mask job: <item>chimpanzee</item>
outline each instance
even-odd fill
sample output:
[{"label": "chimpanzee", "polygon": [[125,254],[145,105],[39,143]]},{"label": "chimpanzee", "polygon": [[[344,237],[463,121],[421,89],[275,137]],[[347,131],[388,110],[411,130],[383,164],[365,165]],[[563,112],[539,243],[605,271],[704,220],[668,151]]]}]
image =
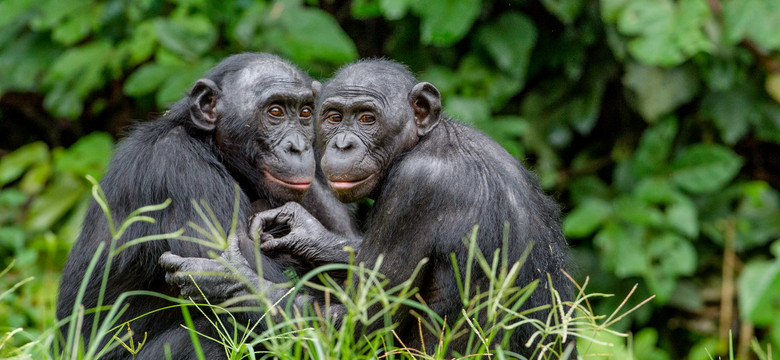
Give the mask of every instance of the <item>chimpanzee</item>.
[{"label": "chimpanzee", "polygon": [[[154,223],[138,222],[129,226],[118,241],[117,247],[141,236],[169,233],[185,227],[185,236],[203,238],[188,222],[208,230],[192,201],[204,200],[223,229],[229,231],[234,215],[236,183],[240,193],[236,229],[246,232],[249,213],[279,206],[289,201],[301,201],[329,230],[349,237],[354,235],[349,208],[334,198],[325,186],[321,173],[315,177],[313,108],[315,97],[321,85],[289,62],[274,55],[255,53],[244,53],[226,58],[195,83],[186,97],[174,104],[159,120],[139,125],[121,142],[101,183],[116,225],[139,207],[173,200],[164,210],[143,214],[154,218]],[[184,256],[206,257],[210,248],[176,238],[142,243],[125,249],[113,258],[102,304],[113,304],[121,293],[132,290],[148,290],[178,297],[179,289],[166,283],[164,270],[157,265],[159,256],[167,251]],[[178,307],[134,319],[144,314],[171,305],[168,301],[152,296],[131,296],[126,303],[129,307],[117,324],[133,319],[130,326],[137,342],[147,335],[147,343],[135,358],[163,359],[163,344],[168,341],[176,358],[191,358],[192,347]],[[57,307],[57,318],[63,319],[71,315],[88,264],[102,242],[108,247],[112,237],[105,215],[94,200],[88,211],[81,234],[73,248],[64,270]],[[108,255],[104,249],[90,278],[81,304],[88,310],[96,306]],[[262,263],[264,277],[273,282],[289,281],[285,266],[264,256]],[[207,358],[225,357],[223,346],[206,341],[202,342]],[[89,342],[94,316],[87,315],[81,329],[85,342]],[[254,259],[254,245],[249,237],[241,245],[244,255]],[[131,357],[130,353],[121,347],[111,354],[112,358]],[[305,264],[292,262],[295,271],[305,271]]]},{"label": "chimpanzee", "polygon": [[[351,202],[364,198],[375,199],[361,243],[333,233],[324,228],[300,206],[293,203],[256,215],[252,227],[266,228],[287,224],[289,233],[263,243],[264,251],[289,251],[313,263],[346,262],[349,256],[343,249],[345,244],[356,248],[355,263],[364,262],[370,269],[382,253],[383,259],[380,270],[390,281],[388,288],[398,285],[410,277],[419,261],[427,259],[414,283],[426,305],[451,324],[460,316],[462,306],[451,257],[455,255],[461,279],[465,279],[468,251],[463,241],[478,224],[477,245],[486,257],[502,247],[504,238],[508,236],[504,255],[512,262],[519,260],[530,243],[531,250],[516,280],[518,286],[524,286],[538,279],[540,284],[523,306],[524,310],[551,304],[550,284],[559,292],[564,302],[572,300],[572,285],[562,271],[568,264],[567,245],[561,229],[559,210],[555,202],[544,194],[534,176],[497,143],[473,128],[450,120],[442,114],[440,94],[432,84],[418,81],[404,66],[387,60],[363,60],[342,68],[324,86],[317,102],[317,144],[321,155],[320,164],[330,188],[342,202]],[[193,285],[183,277],[185,273],[200,269],[215,269],[214,260],[182,258],[166,253],[161,259],[172,283],[181,284],[182,293],[195,295]],[[417,324],[407,312],[399,311],[393,320],[399,325],[395,330],[408,348],[422,349],[422,344],[438,344],[437,334],[427,332],[421,340]],[[533,350],[524,346],[534,330],[532,326],[521,326],[511,334],[509,350],[529,356]],[[471,280],[473,297],[475,288],[488,289],[488,278],[475,263]],[[223,294],[227,286],[204,275],[194,279],[210,288],[208,294]],[[467,335],[454,339],[448,350],[462,353],[468,340]],[[548,310],[530,315],[545,320]]]}]

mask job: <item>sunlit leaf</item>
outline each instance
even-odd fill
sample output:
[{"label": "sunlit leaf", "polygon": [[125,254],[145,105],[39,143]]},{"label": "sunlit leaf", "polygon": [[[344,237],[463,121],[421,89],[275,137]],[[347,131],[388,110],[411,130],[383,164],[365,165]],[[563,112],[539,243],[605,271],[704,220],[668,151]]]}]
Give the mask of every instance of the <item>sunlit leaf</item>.
[{"label": "sunlit leaf", "polygon": [[679,197],[678,199],[667,207],[665,212],[666,218],[666,224],[679,233],[691,239],[695,239],[699,234],[699,227],[698,210],[692,201],[684,197]]},{"label": "sunlit leaf", "polygon": [[577,17],[582,9],[583,3],[581,0],[542,0],[542,3],[548,11],[555,15],[559,20],[565,24],[571,24]]},{"label": "sunlit leaf", "polygon": [[271,34],[277,34],[268,38],[280,51],[294,62],[299,63],[307,63],[317,61],[321,61],[339,64],[351,61],[357,58],[357,51],[353,43],[340,27],[333,17],[321,10],[317,9],[292,6],[285,6],[279,17],[282,28]]},{"label": "sunlit leaf", "polygon": [[479,30],[477,35],[481,43],[503,71],[511,74],[523,84],[530,59],[530,54],[536,42],[537,35],[536,28],[530,19],[521,13],[511,12],[503,14],[496,22],[487,25]]},{"label": "sunlit leaf", "polygon": [[725,38],[733,44],[735,44],[746,38],[754,41],[759,45],[768,49],[775,49],[780,48],[780,2],[773,0],[742,0],[740,1],[730,1],[724,2],[723,11]]},{"label": "sunlit leaf", "polygon": [[212,47],[217,38],[217,31],[209,18],[203,15],[192,15],[192,16],[173,18],[160,18],[154,21],[160,43],[173,52],[187,59],[193,60],[202,55]]},{"label": "sunlit leaf", "polygon": [[768,75],[765,81],[765,88],[767,92],[776,102],[780,103],[780,73],[776,73],[776,72]]},{"label": "sunlit leaf", "polygon": [[144,95],[152,92],[158,88],[171,74],[177,72],[174,68],[154,63],[148,63],[138,69],[129,76],[124,85],[123,90],[127,95],[135,97]]},{"label": "sunlit leaf", "polygon": [[636,151],[633,164],[635,173],[640,177],[656,173],[663,169],[668,165],[668,161],[674,140],[678,129],[677,121],[674,117],[669,117],[644,131],[641,139]]},{"label": "sunlit leaf", "polygon": [[29,230],[38,231],[51,228],[86,192],[87,187],[81,182],[74,177],[69,175],[62,175],[55,178],[52,184],[49,185],[39,196],[35,197],[30,206],[27,218],[25,221],[25,228]]},{"label": "sunlit leaf", "polygon": [[58,153],[54,160],[56,170],[69,172],[82,178],[88,174],[97,179],[101,178],[107,167],[113,150],[113,139],[109,134],[102,132],[94,132],[79,139],[78,141],[63,152]]},{"label": "sunlit leaf", "polygon": [[48,147],[45,143],[38,141],[21,147],[12,152],[0,158],[0,187],[20,177],[28,167],[32,165],[47,162],[49,157],[49,151]]},{"label": "sunlit leaf", "polygon": [[772,323],[780,314],[780,292],[776,290],[780,288],[780,260],[776,258],[772,261],[753,261],[747,264],[740,275],[738,281],[738,290],[739,307],[741,318],[748,319],[758,325],[767,325]]},{"label": "sunlit leaf", "polygon": [[692,99],[698,91],[699,85],[696,75],[688,67],[680,67],[665,69],[634,64],[628,64],[623,80],[625,85],[636,93],[636,108],[646,121],[653,122],[663,115],[673,110]]},{"label": "sunlit leaf", "polygon": [[692,193],[706,193],[722,189],[737,173],[743,164],[741,158],[728,148],[722,146],[710,144],[697,144],[685,149],[676,156],[671,165],[672,169],[671,178],[678,186]]},{"label": "sunlit leaf", "polygon": [[563,223],[564,234],[570,238],[579,238],[587,236],[593,233],[612,213],[612,207],[605,201],[593,198],[586,200],[567,215]]},{"label": "sunlit leaf", "polygon": [[461,39],[471,27],[479,14],[481,9],[481,0],[431,0],[419,3],[415,9],[417,14],[421,16],[421,39],[423,43],[438,46],[447,46]]}]

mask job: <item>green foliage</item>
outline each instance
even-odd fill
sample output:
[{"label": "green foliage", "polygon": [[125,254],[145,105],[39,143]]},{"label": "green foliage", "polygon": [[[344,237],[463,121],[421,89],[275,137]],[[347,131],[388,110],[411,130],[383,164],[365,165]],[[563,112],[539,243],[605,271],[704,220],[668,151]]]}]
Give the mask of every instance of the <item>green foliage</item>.
[{"label": "green foliage", "polygon": [[[447,113],[486,132],[538,174],[543,186],[563,203],[565,231],[583,275],[592,275],[592,288],[599,292],[620,293],[637,281],[641,295],[657,294],[655,300],[627,317],[626,329],[636,331],[630,348],[594,349],[591,354],[610,352],[616,357],[709,359],[708,353],[725,355],[725,340],[718,337],[719,318],[710,309],[728,303],[719,296],[738,297],[733,324],[755,325],[756,349],[780,346],[780,310],[776,308],[780,228],[780,172],[776,154],[780,153],[780,2],[773,0],[545,0],[541,1],[355,0],[350,2],[293,0],[220,2],[208,0],[177,1],[7,0],[0,2],[0,96],[0,117],[17,125],[74,131],[84,137],[93,128],[112,129],[106,118],[113,108],[136,108],[140,118],[180,98],[194,80],[225,55],[245,51],[270,51],[288,58],[319,79],[325,79],[338,66],[362,56],[384,56],[404,62],[423,79],[438,86]],[[87,174],[99,177],[109,156],[111,139],[101,133],[83,138],[66,150],[35,142],[0,154],[0,259],[16,258],[16,267],[0,279],[0,289],[8,288],[32,275],[40,277],[7,296],[0,306],[0,326],[37,328],[51,323],[53,292],[59,267],[76,233],[86,205]],[[723,269],[735,271],[738,291],[729,292]],[[593,299],[595,308],[616,307],[615,299]],[[739,261],[734,269],[724,265],[731,252]],[[678,330],[665,331],[673,322]]]},{"label": "green foliage", "polygon": [[52,326],[54,320],[54,305],[59,278],[65,257],[77,236],[90,199],[89,192],[90,186],[84,176],[102,176],[113,149],[113,139],[106,133],[94,133],[81,139],[67,149],[59,148],[51,149],[40,141],[20,148],[0,159],[0,223],[0,267],[7,267],[15,260],[14,268],[4,276],[0,276],[0,289],[4,290],[30,276],[36,278],[32,283],[9,295],[5,300],[0,302],[0,333],[9,328],[26,328],[35,333]]}]

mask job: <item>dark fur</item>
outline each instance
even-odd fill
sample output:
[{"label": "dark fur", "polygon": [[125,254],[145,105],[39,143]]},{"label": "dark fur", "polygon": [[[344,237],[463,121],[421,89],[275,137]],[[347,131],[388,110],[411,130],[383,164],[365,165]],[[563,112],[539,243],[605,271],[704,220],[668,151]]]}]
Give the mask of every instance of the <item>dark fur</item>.
[{"label": "dark fur", "polygon": [[[154,224],[139,222],[130,226],[118,242],[117,246],[142,236],[166,233],[186,228],[186,235],[198,238],[203,237],[186,225],[189,220],[205,228],[190,200],[205,200],[226,231],[230,228],[233,212],[236,181],[241,185],[238,219],[238,229],[246,229],[248,216],[255,210],[263,210],[280,205],[290,199],[277,199],[273,193],[258,186],[260,176],[255,164],[244,161],[247,153],[253,158],[268,156],[269,149],[258,144],[246,122],[235,112],[225,114],[217,128],[219,134],[244,134],[242,139],[230,138],[225,139],[191,124],[189,97],[177,102],[160,120],[138,125],[119,146],[101,185],[107,197],[114,221],[117,225],[137,208],[171,199],[171,205],[164,210],[145,214],[157,220]],[[165,271],[157,265],[159,256],[167,251],[183,256],[208,257],[209,249],[191,242],[169,239],[144,243],[125,250],[113,259],[103,304],[113,304],[121,293],[132,290],[149,290],[176,297],[180,291],[165,282]],[[108,247],[111,237],[105,216],[94,200],[88,211],[82,232],[72,251],[64,269],[57,308],[57,319],[63,319],[71,315],[79,286],[86,273],[87,266],[101,241]],[[173,357],[186,358],[185,352],[191,350],[188,335],[181,329],[182,317],[179,309],[173,309],[141,318],[130,323],[137,342],[147,333],[149,341],[137,358],[162,359],[162,343],[172,342]],[[337,232],[351,233],[350,214],[346,207],[331,196],[323,185],[315,180],[303,201],[304,206],[316,214],[325,226]],[[205,76],[224,89],[233,85],[225,80],[255,61],[267,61],[289,69],[311,85],[311,79],[282,59],[267,54],[242,54],[227,58]],[[169,305],[167,301],[152,296],[132,296],[126,302],[129,306],[119,323]],[[89,280],[82,304],[88,310],[96,305],[107,258],[105,250]],[[275,282],[288,281],[281,266],[264,257],[262,264],[264,277]],[[205,340],[206,358],[225,356],[221,346],[211,346]],[[86,315],[82,334],[87,343],[92,329],[92,315]],[[111,354],[111,358],[130,358],[131,354],[121,347]],[[230,146],[234,147],[232,154],[223,151]],[[250,242],[241,248],[254,249]],[[253,265],[251,249],[247,255]],[[210,324],[200,330],[210,331]],[[193,310],[192,315],[199,318],[197,311]]]},{"label": "dark fur", "polygon": [[[394,158],[392,154],[377,154],[381,149],[373,149],[353,157],[359,159],[365,156],[381,158],[383,177],[369,196],[375,198],[362,243],[356,255],[355,263],[365,262],[370,268],[381,253],[384,257],[381,270],[390,280],[390,288],[408,279],[417,263],[424,258],[429,258],[414,282],[427,305],[451,325],[460,317],[462,305],[450,258],[451,252],[456,255],[461,278],[465,277],[467,249],[462,240],[471,235],[474,225],[480,225],[477,239],[480,250],[488,257],[502,247],[505,225],[509,226],[507,257],[512,262],[517,261],[530,243],[534,244],[517,280],[517,285],[522,287],[538,279],[540,284],[523,308],[529,308],[550,304],[549,275],[564,301],[572,300],[572,285],[560,270],[568,268],[566,241],[561,230],[559,209],[555,202],[544,194],[534,176],[503,148],[481,132],[441,116],[439,124],[408,149]],[[366,91],[388,98],[389,108],[380,109],[377,122],[414,121],[414,114],[408,105],[416,100],[406,97],[418,81],[401,65],[383,60],[361,61],[343,68],[323,88],[323,93],[318,102],[318,137],[324,171],[328,161],[335,162],[352,155],[341,155],[339,160],[327,159],[330,140],[342,130],[333,126],[324,129],[322,117],[328,110],[321,105],[327,98],[343,89],[358,86]],[[407,313],[401,310],[393,321],[400,324],[396,330],[407,347],[422,349],[417,322]],[[524,345],[535,329],[527,326],[518,328],[512,335],[509,350],[529,356],[530,352]],[[488,280],[475,261],[472,271],[472,296],[475,288],[488,289]],[[371,141],[384,143],[399,133],[382,133],[381,129],[373,136],[357,135],[370,149]],[[469,335],[456,339],[449,347],[450,351],[463,352]],[[429,352],[438,343],[437,334],[427,332],[424,339]],[[546,311],[532,315],[540,319],[546,318]]]}]

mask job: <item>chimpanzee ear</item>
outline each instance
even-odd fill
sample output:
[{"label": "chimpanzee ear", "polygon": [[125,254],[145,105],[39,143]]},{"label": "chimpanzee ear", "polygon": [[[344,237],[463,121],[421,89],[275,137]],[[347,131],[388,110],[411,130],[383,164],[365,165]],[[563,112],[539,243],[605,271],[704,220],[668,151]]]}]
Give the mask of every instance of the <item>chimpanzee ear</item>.
[{"label": "chimpanzee ear", "polygon": [[194,125],[199,128],[206,131],[211,131],[215,129],[218,116],[216,109],[217,102],[221,96],[221,91],[215,82],[209,79],[204,78],[197,81],[190,92],[189,101],[189,107],[191,119]]},{"label": "chimpanzee ear", "polygon": [[321,92],[322,86],[322,85],[319,81],[313,80],[311,85],[314,97],[317,98]]},{"label": "chimpanzee ear", "polygon": [[421,82],[414,86],[409,95],[409,100],[414,113],[419,136],[424,136],[432,130],[439,124],[441,115],[441,100],[439,91],[435,86],[427,82]]}]

